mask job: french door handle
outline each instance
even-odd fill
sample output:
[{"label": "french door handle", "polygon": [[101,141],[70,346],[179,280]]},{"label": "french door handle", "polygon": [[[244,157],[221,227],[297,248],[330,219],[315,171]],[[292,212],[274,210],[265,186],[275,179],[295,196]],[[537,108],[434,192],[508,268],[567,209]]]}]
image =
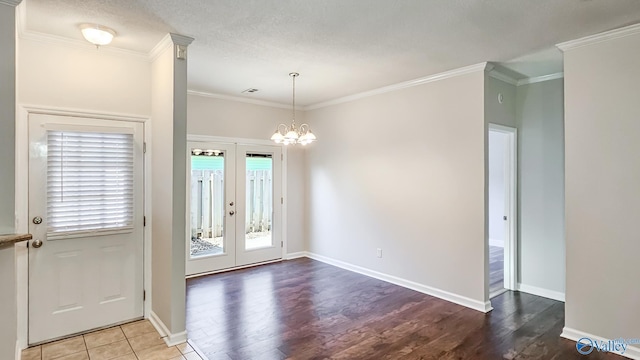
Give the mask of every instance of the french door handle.
[{"label": "french door handle", "polygon": [[43,244],[43,242],[42,241],[38,239],[38,240],[33,241],[32,246],[34,248],[40,248]]},{"label": "french door handle", "polygon": [[235,211],[231,210],[230,212],[229,210],[229,215],[232,216],[235,214]]}]

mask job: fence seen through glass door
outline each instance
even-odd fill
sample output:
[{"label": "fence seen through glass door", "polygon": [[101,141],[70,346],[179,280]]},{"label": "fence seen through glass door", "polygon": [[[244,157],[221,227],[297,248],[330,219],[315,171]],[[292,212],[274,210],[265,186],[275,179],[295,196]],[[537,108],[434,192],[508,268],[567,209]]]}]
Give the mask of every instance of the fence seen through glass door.
[{"label": "fence seen through glass door", "polygon": [[273,160],[271,154],[256,154],[246,153],[246,203],[245,226],[245,249],[249,250],[272,246],[273,242],[272,235],[273,205]]},{"label": "fence seen through glass door", "polygon": [[190,233],[186,239],[187,254],[185,268],[187,275],[199,274],[282,258],[282,208],[283,204],[282,189],[282,150],[276,146],[202,142],[188,142],[189,152],[187,153],[189,178],[187,182]]},{"label": "fence seen through glass door", "polygon": [[225,153],[221,151],[205,151],[194,149],[191,156],[191,182],[190,187],[191,203],[191,237],[190,254],[192,258],[222,254],[225,250],[224,233],[225,208],[224,199]]}]

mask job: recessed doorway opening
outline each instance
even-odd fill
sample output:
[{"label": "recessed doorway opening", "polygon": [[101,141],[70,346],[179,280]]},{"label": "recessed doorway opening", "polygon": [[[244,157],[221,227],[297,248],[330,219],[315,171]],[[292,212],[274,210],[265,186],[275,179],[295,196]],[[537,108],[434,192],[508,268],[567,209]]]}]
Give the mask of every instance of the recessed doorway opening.
[{"label": "recessed doorway opening", "polygon": [[516,211],[517,169],[516,153],[517,149],[516,138],[517,134],[515,128],[498,125],[490,124],[488,137],[489,141],[488,152],[488,182],[489,186],[488,193],[488,258],[489,270],[488,275],[489,297],[493,298],[507,290],[515,290],[517,274],[517,259],[516,224],[517,215]]}]

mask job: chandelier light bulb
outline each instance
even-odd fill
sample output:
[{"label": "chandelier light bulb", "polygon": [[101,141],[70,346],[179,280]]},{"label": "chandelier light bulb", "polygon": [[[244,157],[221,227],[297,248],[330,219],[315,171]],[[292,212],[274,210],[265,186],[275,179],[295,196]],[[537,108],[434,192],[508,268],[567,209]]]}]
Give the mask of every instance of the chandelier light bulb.
[{"label": "chandelier light bulb", "polygon": [[280,123],[275,132],[270,139],[278,144],[291,145],[299,144],[306,145],[316,140],[316,136],[309,130],[309,125],[305,124],[300,125],[297,129],[295,119],[295,80],[300,74],[293,72],[289,74],[292,78],[292,122],[290,126]]}]

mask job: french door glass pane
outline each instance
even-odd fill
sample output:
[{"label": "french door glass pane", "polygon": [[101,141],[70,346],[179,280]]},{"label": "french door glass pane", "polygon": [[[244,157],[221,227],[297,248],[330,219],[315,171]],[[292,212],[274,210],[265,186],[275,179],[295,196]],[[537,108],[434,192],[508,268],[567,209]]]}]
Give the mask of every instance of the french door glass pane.
[{"label": "french door glass pane", "polygon": [[272,182],[273,174],[273,162],[272,155],[256,154],[247,153],[246,158],[246,208],[245,231],[245,248],[248,250],[273,246],[272,233],[273,199],[273,186]]},{"label": "french door glass pane", "polygon": [[224,193],[224,183],[225,155],[223,151],[213,150],[192,149],[191,156],[191,179],[190,190],[191,194],[190,223],[191,234],[190,251],[191,258],[196,258],[221,254],[225,253],[224,230]]}]

